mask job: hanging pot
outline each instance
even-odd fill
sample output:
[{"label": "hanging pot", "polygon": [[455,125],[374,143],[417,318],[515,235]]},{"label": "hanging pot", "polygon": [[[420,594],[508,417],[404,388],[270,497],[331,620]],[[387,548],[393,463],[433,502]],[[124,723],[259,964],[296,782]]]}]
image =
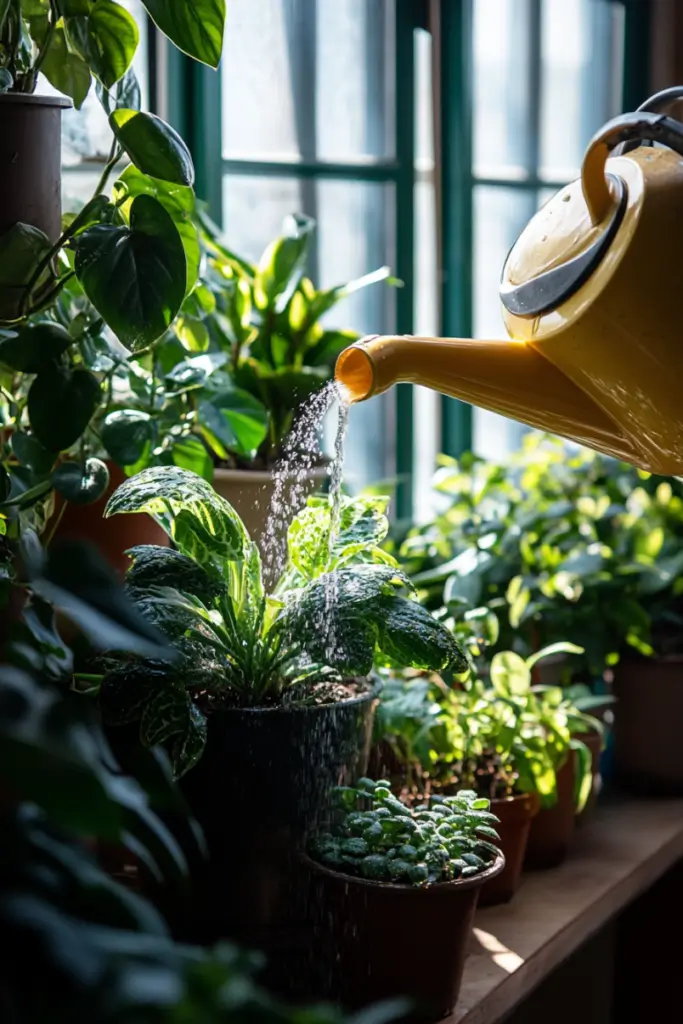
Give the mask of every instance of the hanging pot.
[{"label": "hanging pot", "polygon": [[61,111],[72,107],[71,101],[63,97],[0,93],[0,236],[18,222],[40,228],[54,243],[61,234]]}]

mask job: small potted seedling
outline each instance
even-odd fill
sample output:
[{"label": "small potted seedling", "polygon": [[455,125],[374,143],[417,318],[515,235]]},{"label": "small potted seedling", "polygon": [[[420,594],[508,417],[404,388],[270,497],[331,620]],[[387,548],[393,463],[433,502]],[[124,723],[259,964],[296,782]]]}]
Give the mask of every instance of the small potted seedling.
[{"label": "small potted seedling", "polygon": [[405,996],[412,1002],[414,1018],[433,1022],[452,1012],[458,997],[473,916],[481,887],[503,869],[504,860],[495,843],[497,818],[489,811],[489,802],[470,791],[409,808],[393,795],[386,781],[362,778],[355,787],[338,790],[339,816],[329,829],[318,833],[308,847],[312,905],[315,909],[315,995],[333,999],[352,1009],[389,997]]}]

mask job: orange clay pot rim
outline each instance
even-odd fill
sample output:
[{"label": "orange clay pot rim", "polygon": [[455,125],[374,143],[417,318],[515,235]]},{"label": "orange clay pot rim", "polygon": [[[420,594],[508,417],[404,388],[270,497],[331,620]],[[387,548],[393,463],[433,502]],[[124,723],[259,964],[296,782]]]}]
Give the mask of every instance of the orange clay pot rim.
[{"label": "orange clay pot rim", "polygon": [[408,885],[365,879],[328,868],[306,854],[302,854],[302,862],[323,875],[368,889],[381,890],[397,894],[401,893],[407,896],[423,897],[427,894],[441,895],[446,892],[451,892],[457,889],[463,891],[478,888],[501,873],[505,866],[505,858],[502,851],[490,867],[476,875],[466,879],[461,879],[422,886]]}]

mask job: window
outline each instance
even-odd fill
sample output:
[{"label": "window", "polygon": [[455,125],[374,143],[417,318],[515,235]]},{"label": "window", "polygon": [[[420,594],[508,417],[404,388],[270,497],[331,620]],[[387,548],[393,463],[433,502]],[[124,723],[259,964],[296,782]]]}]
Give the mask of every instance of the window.
[{"label": "window", "polygon": [[[621,110],[623,7],[605,0],[473,0],[473,167],[472,188],[473,246],[472,325],[475,336],[487,338],[505,337],[498,301],[499,276],[508,251],[531,216],[554,192],[577,176],[585,147],[595,130]],[[493,458],[516,446],[525,427],[477,409],[473,414],[473,441],[476,451]]]},{"label": "window", "polygon": [[[191,63],[161,41],[143,15],[141,0],[124,0],[144,28],[136,65],[146,103],[173,122],[191,146],[197,168],[197,190],[237,251],[256,259],[290,212],[303,212],[315,217],[319,227],[308,270],[320,286],[330,286],[388,263],[406,286],[398,290],[381,285],[360,293],[332,312],[334,322],[361,332],[504,336],[498,301],[498,278],[508,250],[531,215],[547,197],[577,174],[585,144],[596,128],[644,90],[642,61],[630,61],[640,74],[637,86],[622,85],[623,50],[637,52],[642,32],[642,4],[598,0],[229,0],[223,65],[219,75]],[[430,514],[430,482],[437,452],[456,454],[473,445],[483,454],[495,457],[518,443],[523,427],[424,390],[403,385],[353,411],[347,451],[347,480],[355,488],[383,479],[398,481],[398,514]],[[111,137],[95,96],[91,94],[82,111],[64,116],[65,200],[89,197],[106,158]]]}]

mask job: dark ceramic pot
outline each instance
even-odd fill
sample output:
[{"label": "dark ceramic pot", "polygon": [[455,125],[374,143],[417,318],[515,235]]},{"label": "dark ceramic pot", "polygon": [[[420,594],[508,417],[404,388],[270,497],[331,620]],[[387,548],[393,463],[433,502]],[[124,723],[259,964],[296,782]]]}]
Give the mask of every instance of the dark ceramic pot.
[{"label": "dark ceramic pot", "polygon": [[683,749],[680,738],[683,721],[683,655],[663,658],[624,660],[615,668],[614,691],[618,702],[615,709],[613,758],[615,780],[621,788],[638,795],[683,797]]},{"label": "dark ceramic pot", "polygon": [[180,781],[181,789],[207,840],[209,863],[194,865],[195,897],[191,925],[192,937],[207,943],[227,936],[270,953],[275,962],[296,949],[295,931],[306,939],[297,864],[308,834],[328,813],[333,787],[353,781],[366,772],[377,693],[369,691],[344,702],[307,708],[239,709],[222,711],[210,717],[207,747],[199,763]]},{"label": "dark ceramic pot", "polygon": [[470,879],[422,887],[373,882],[341,874],[306,859],[312,906],[316,912],[309,969],[306,973],[310,997],[335,1001],[347,1010],[355,1010],[386,999],[405,996],[412,1005],[408,1020],[429,1022],[439,1020],[453,1011],[458,998],[474,914],[481,889],[504,870],[503,855],[489,869]]},{"label": "dark ceramic pot", "polygon": [[508,902],[519,888],[532,820],[539,808],[537,795],[533,794],[522,794],[513,797],[491,801],[491,812],[499,818],[499,824],[495,826],[500,839],[499,845],[505,858],[505,865],[503,870],[484,885],[480,893],[479,905],[488,906]]},{"label": "dark ceramic pot", "polygon": [[546,869],[558,866],[566,857],[574,832],[576,818],[575,803],[576,755],[571,749],[566,760],[556,776],[557,784],[557,801],[554,806],[540,809],[531,822],[524,865],[525,869]]}]

